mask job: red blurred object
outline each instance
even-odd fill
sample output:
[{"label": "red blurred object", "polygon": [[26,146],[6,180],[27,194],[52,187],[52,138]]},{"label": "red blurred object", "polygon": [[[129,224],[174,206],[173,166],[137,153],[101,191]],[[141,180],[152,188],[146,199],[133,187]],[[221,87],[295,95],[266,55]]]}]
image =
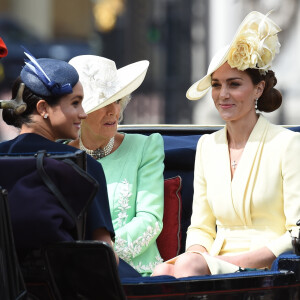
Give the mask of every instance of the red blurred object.
[{"label": "red blurred object", "polygon": [[0,36],[0,58],[7,56],[8,52],[7,48],[4,42]]}]

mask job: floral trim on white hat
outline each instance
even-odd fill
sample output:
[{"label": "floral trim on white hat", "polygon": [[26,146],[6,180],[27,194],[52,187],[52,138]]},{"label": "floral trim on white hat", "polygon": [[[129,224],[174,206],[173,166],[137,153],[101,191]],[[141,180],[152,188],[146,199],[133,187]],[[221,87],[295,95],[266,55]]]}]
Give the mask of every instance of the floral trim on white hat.
[{"label": "floral trim on white hat", "polygon": [[82,84],[89,86],[88,92],[89,90],[91,98],[95,94],[99,96],[99,99],[108,98],[115,94],[119,89],[119,81],[117,76],[116,69],[111,69],[105,70],[105,76],[99,72],[99,67],[94,64],[88,64],[87,62],[86,69],[82,71],[85,76],[82,76]]},{"label": "floral trim on white hat", "polygon": [[68,63],[75,67],[79,75],[80,82],[82,83],[84,92],[84,97],[82,105],[87,114],[119,100],[128,95],[129,95],[140,86],[144,79],[150,62],[146,60],[133,63],[118,70],[114,61],[103,57],[92,55],[81,55],[73,58]]}]

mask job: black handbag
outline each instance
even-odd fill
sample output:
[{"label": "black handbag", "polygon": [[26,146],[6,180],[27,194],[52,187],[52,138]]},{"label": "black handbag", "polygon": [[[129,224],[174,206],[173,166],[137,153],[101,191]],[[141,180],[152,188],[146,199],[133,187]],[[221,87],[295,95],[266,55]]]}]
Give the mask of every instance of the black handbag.
[{"label": "black handbag", "polygon": [[45,151],[40,151],[33,155],[18,155],[0,156],[0,183],[4,188],[8,190],[8,196],[13,228],[16,241],[16,245],[17,249],[36,248],[48,243],[70,240],[84,240],[86,213],[88,208],[94,198],[98,188],[98,182],[85,172],[86,165],[85,152],[79,150],[74,153],[48,153]]}]

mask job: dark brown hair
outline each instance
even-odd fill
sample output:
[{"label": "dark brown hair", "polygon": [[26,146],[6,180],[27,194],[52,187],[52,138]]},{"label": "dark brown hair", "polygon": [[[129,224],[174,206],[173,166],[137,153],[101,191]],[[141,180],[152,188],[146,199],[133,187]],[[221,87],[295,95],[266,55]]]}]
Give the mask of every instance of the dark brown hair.
[{"label": "dark brown hair", "polygon": [[263,92],[260,98],[258,99],[257,104],[257,108],[259,111],[266,112],[272,112],[279,108],[281,106],[282,100],[282,96],[280,92],[280,91],[273,87],[277,84],[277,78],[276,80],[275,73],[271,70],[270,70],[264,75],[260,74],[259,70],[257,69],[250,69],[250,68],[245,70],[245,71],[250,77],[254,85],[258,85],[257,84],[262,81],[265,81],[265,87]]},{"label": "dark brown hair", "polygon": [[[26,109],[21,115],[16,115],[12,109],[7,109],[3,110],[2,115],[3,119],[7,125],[11,125],[17,128],[21,128],[22,124],[32,123],[31,116],[36,109],[36,105],[39,100],[43,99],[51,106],[56,105],[59,101],[61,97],[43,97],[35,94],[25,85],[22,97],[23,97],[23,101],[28,105]],[[17,95],[19,87],[22,82],[21,78],[19,76],[13,84],[12,89],[12,99],[15,99]]]}]

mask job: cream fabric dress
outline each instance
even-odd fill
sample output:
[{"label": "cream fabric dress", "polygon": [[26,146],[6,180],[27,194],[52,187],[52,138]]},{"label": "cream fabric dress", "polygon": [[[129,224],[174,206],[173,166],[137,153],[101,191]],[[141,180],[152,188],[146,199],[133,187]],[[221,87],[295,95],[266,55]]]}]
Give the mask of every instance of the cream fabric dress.
[{"label": "cream fabric dress", "polygon": [[292,250],[291,233],[298,236],[298,230],[296,223],[300,217],[300,134],[270,123],[261,114],[249,138],[232,180],[231,181],[230,163],[226,128],[212,134],[202,136],[198,142],[195,166],[193,210],[190,226],[187,233],[186,248],[197,244],[205,247],[210,254],[205,256],[212,274],[233,272],[239,268],[210,256],[221,255],[233,255],[257,249],[266,246],[277,256],[284,252]]}]

